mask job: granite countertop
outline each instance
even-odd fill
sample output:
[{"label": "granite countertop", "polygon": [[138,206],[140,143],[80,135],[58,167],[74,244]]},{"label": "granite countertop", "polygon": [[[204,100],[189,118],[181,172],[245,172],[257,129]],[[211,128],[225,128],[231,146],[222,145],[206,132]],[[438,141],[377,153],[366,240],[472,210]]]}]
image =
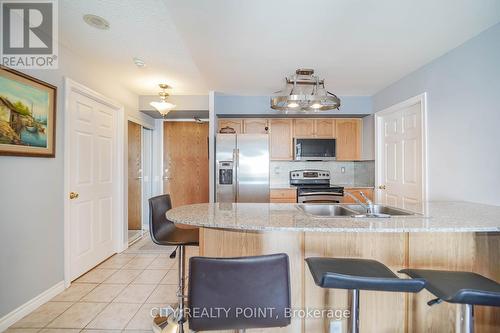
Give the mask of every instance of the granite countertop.
[{"label": "granite countertop", "polygon": [[393,216],[389,218],[363,218],[341,217],[327,218],[308,215],[298,209],[297,204],[243,203],[223,203],[187,205],[171,209],[166,214],[167,218],[175,223],[211,228],[254,231],[335,232],[500,232],[500,206],[495,206],[463,202],[429,202],[424,205],[424,214],[411,216]]}]

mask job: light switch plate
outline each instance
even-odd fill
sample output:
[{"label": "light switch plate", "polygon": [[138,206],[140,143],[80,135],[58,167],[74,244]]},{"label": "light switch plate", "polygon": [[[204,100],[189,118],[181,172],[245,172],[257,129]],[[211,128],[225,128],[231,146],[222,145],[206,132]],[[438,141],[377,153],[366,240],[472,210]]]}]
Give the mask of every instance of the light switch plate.
[{"label": "light switch plate", "polygon": [[329,329],[329,333],[342,333],[342,322],[338,320],[331,320],[330,322]]}]

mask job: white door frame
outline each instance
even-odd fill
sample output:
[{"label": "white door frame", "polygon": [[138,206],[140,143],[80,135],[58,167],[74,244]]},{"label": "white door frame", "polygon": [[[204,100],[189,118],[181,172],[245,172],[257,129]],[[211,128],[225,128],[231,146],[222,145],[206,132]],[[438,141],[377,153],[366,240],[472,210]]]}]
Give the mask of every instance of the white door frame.
[{"label": "white door frame", "polygon": [[164,152],[163,154],[164,128],[164,119],[154,119],[155,125],[152,137],[152,143],[153,147],[152,152],[152,196],[163,194],[163,160]]},{"label": "white door frame", "polygon": [[71,282],[70,271],[71,256],[70,231],[70,203],[68,195],[70,191],[70,148],[69,144],[70,140],[70,118],[69,116],[71,92],[76,92],[107,106],[115,110],[117,114],[115,149],[115,159],[117,163],[117,168],[114,174],[114,197],[118,199],[116,209],[113,213],[114,218],[113,225],[114,248],[115,252],[120,252],[127,248],[127,243],[125,243],[125,223],[124,216],[125,210],[124,199],[124,134],[125,114],[124,107],[114,101],[91,89],[68,78],[65,78],[64,94],[65,98],[64,105],[64,165],[64,276],[65,288],[69,287]]},{"label": "white door frame", "polygon": [[216,192],[215,175],[216,171],[215,165],[216,163],[215,158],[216,142],[215,142],[217,130],[216,112],[215,107],[215,103],[216,91],[209,91],[209,202],[214,204],[215,200],[215,190]]},{"label": "white door frame", "polygon": [[380,189],[377,187],[381,185],[380,180],[381,182],[382,176],[381,171],[382,151],[381,147],[383,130],[382,125],[382,117],[386,115],[400,110],[407,107],[420,103],[421,108],[420,109],[421,125],[422,125],[421,131],[422,149],[422,163],[421,167],[422,171],[422,199],[421,197],[422,207],[425,207],[425,203],[428,198],[428,174],[427,141],[427,92],[423,93],[391,106],[375,113],[375,196],[378,201],[380,194]]}]

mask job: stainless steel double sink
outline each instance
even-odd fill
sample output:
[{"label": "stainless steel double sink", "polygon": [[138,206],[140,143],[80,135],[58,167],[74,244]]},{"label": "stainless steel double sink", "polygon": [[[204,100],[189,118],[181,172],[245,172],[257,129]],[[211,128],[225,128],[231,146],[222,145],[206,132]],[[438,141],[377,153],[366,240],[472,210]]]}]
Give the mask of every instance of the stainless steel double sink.
[{"label": "stainless steel double sink", "polygon": [[392,216],[405,216],[416,215],[416,213],[406,210],[389,206],[376,204],[372,206],[372,211],[369,213],[366,208],[358,204],[299,204],[298,208],[306,214],[316,217],[345,217],[368,218],[389,218]]}]

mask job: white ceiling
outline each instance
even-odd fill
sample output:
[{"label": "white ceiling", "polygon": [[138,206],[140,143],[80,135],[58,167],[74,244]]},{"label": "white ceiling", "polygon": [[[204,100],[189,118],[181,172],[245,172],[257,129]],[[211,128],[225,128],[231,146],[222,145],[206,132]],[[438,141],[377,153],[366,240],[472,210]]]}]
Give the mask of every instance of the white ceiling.
[{"label": "white ceiling", "polygon": [[[414,70],[452,49],[496,23],[500,22],[500,1],[496,0],[256,0],[247,1],[227,0],[89,0],[81,1],[63,0],[61,4],[61,41],[67,47],[101,65],[124,85],[138,94],[154,94],[158,92],[157,83],[166,82],[174,87],[173,94],[206,94],[210,89],[230,94],[266,95],[282,88],[283,78],[299,67],[311,67],[325,80],[329,90],[340,95],[371,95]],[[87,26],[81,16],[88,13],[99,15],[107,19],[111,25],[110,31],[100,31]],[[147,68],[139,69],[131,62],[134,55],[143,58],[147,64]]]},{"label": "white ceiling", "polygon": [[[168,83],[176,89],[172,92],[179,94],[206,94],[208,89],[189,53],[180,39],[175,26],[169,16],[169,12],[163,0],[61,0],[60,5],[60,43],[74,52],[83,56],[90,61],[99,65],[102,75],[108,75],[114,77],[126,87],[139,95],[156,94],[161,90],[157,85],[161,82]],[[93,14],[101,16],[110,22],[110,30],[104,31],[88,26],[81,17],[86,14]],[[148,65],[144,68],[137,68],[133,62],[133,57],[141,57]]]}]

